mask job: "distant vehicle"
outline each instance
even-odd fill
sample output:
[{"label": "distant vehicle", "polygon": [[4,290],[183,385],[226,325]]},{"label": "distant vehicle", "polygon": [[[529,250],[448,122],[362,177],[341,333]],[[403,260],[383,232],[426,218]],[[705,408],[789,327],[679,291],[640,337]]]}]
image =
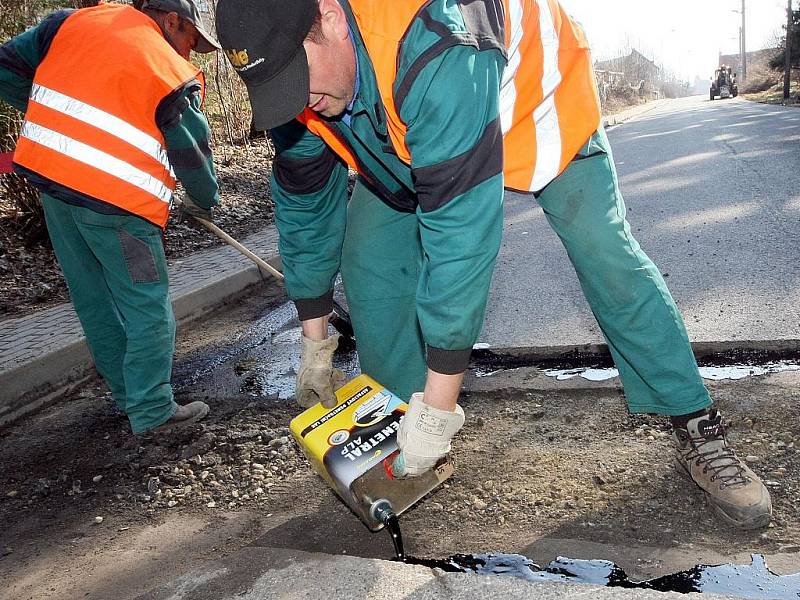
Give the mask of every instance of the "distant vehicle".
[{"label": "distant vehicle", "polygon": [[736,75],[732,72],[730,67],[724,65],[715,71],[714,77],[712,78],[709,95],[712,102],[716,98],[725,99],[738,96],[738,86],[736,80]]}]

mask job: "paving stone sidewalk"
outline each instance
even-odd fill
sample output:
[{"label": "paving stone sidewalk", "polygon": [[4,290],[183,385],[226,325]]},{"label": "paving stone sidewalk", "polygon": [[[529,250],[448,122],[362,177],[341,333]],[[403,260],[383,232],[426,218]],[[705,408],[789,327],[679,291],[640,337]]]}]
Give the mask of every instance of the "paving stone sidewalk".
[{"label": "paving stone sidewalk", "polygon": [[[80,324],[71,304],[66,303],[28,315],[0,322],[0,426],[44,404],[68,387],[78,385],[94,374],[90,356]],[[181,322],[188,322],[239,294],[248,286],[259,281],[264,277],[251,261],[229,246],[224,245],[172,261],[169,266],[170,292],[176,319]],[[277,232],[271,226],[240,241],[247,247],[268,261],[277,256]]]}]

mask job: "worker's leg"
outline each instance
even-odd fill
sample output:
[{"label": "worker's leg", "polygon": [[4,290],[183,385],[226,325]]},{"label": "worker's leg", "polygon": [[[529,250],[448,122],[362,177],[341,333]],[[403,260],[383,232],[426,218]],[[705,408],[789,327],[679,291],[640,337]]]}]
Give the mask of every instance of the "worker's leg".
[{"label": "worker's leg", "polygon": [[625,217],[626,213],[605,131],[599,130],[580,153],[584,157],[575,159],[562,174],[542,191],[538,199],[551,225],[561,239],[575,268],[585,295],[606,339],[619,372],[631,411],[675,415],[690,413],[708,407],[711,402],[698,371],[682,318],[659,271],[633,237]]},{"label": "worker's leg", "polygon": [[126,345],[125,331],[106,281],[102,265],[80,234],[72,212],[77,208],[43,194],[41,198],[48,230],[54,250],[68,286],[71,299],[84,331],[96,368],[108,385],[115,401],[121,410],[126,411],[126,394],[123,371],[123,363]]},{"label": "worker's leg", "polygon": [[123,323],[127,341],[123,363],[123,369],[126,395],[126,408],[134,433],[139,433],[165,423],[177,410],[170,383],[174,345],[175,323],[168,293],[168,275],[160,229],[138,217],[130,216],[103,215],[87,209],[75,208],[75,219],[80,233],[103,267],[105,279]]},{"label": "worker's leg", "polygon": [[728,522],[747,529],[765,527],[770,521],[772,509],[769,492],[759,478],[736,455],[725,439],[721,417],[716,410],[708,411],[711,401],[700,377],[682,319],[658,270],[639,247],[625,219],[625,210],[605,133],[601,130],[592,138],[579,159],[572,162],[566,171],[545,190],[540,200],[548,218],[567,248],[586,296],[605,335],[618,368],[630,409],[635,412],[654,412],[671,416],[677,463],[702,491],[713,507]]},{"label": "worker's leg", "polygon": [[416,293],[422,254],[416,215],[393,211],[361,183],[357,182],[349,203],[347,229],[342,255],[342,276],[353,323],[361,369],[406,401],[414,391],[423,391],[427,372],[424,344],[416,312]]}]

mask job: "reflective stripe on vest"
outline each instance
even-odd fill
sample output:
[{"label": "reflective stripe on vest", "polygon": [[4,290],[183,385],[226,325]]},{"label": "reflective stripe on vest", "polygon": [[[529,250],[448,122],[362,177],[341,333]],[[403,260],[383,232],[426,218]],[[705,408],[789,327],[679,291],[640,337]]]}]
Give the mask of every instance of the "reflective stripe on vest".
[{"label": "reflective stripe on vest", "polygon": [[[580,27],[570,20],[556,0],[502,0],[507,61],[503,74],[500,92],[500,116],[504,142],[504,185],[508,188],[523,191],[538,191],[560,174],[600,124],[600,109],[587,41]],[[431,0],[396,0],[392,2],[375,2],[371,0],[348,0],[375,72],[386,115],[387,128],[398,158],[411,165],[411,154],[405,143],[406,127],[396,110],[393,94],[400,43],[414,19]],[[354,167],[350,151],[333,132],[330,126],[309,108],[297,118],[313,133],[323,138],[338,155]]]},{"label": "reflective stripe on vest", "polygon": [[40,85],[36,84],[32,88],[30,99],[40,104],[103,130],[135,146],[161,163],[174,179],[174,173],[168,159],[166,151],[158,140],[117,117],[80,101]]},{"label": "reflective stripe on vest", "polygon": [[54,131],[30,122],[25,122],[22,127],[20,136],[120,179],[136,187],[157,198],[168,205],[173,191],[154,177],[111,155]]},{"label": "reflective stripe on vest", "polygon": [[158,107],[165,98],[199,76],[199,69],[179,56],[168,44],[153,20],[130,6],[103,4],[95,7],[77,10],[66,19],[54,37],[47,54],[37,67],[23,126],[14,156],[15,163],[71,190],[123,209],[163,228],[167,222],[172,194],[177,182],[166,152],[164,137],[155,120]]},{"label": "reflective stripe on vest", "polygon": [[548,0],[538,0],[539,10],[539,28],[542,47],[543,66],[542,89],[542,100],[533,113],[536,135],[536,164],[530,190],[538,190],[542,188],[559,174],[562,145],[561,132],[559,126],[559,117],[555,99],[555,91],[562,80],[558,62],[559,38],[554,26],[554,19]]}]

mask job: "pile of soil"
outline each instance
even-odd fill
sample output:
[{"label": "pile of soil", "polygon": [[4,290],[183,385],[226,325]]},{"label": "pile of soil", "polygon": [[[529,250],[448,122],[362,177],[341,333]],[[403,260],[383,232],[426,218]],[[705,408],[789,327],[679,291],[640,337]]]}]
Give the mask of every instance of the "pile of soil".
[{"label": "pile of soil", "polygon": [[[20,231],[11,217],[0,218],[0,319],[12,318],[61,303],[69,301],[66,285],[48,239],[31,240]],[[220,187],[221,202],[214,210],[214,222],[237,240],[257,231],[273,222],[273,206],[269,190],[272,150],[267,140],[262,138],[251,142],[249,146],[228,146],[215,153],[215,164]],[[170,215],[165,238],[165,250],[168,262],[223,243],[206,230],[194,228],[178,220],[177,201]],[[183,195],[179,188],[177,198]]]}]

